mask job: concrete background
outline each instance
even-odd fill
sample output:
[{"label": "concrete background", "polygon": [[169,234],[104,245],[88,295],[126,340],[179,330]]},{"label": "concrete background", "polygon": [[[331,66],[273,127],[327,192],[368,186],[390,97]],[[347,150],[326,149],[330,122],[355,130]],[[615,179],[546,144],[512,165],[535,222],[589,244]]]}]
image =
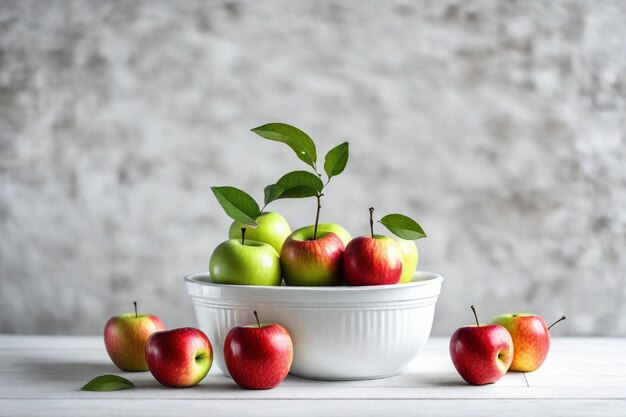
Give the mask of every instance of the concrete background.
[{"label": "concrete background", "polygon": [[[469,305],[475,302],[484,320],[503,312],[532,311],[551,321],[564,313],[570,317],[556,331],[560,335],[626,335],[626,1],[291,1],[133,2],[67,1],[0,1],[0,332],[98,334],[109,316],[129,308],[137,298],[143,310],[160,315],[168,326],[194,325],[193,311],[181,278],[188,273],[207,270],[211,250],[226,237],[229,222],[209,190],[210,185],[237,185],[261,200],[262,188],[289,170],[305,168],[286,147],[257,138],[248,129],[270,121],[284,121],[300,127],[317,140],[320,156],[344,138],[350,140],[352,154],[346,172],[328,187],[321,220],[342,223],[355,235],[367,232],[367,207],[376,206],[378,215],[396,211],[414,216],[430,236],[419,242],[422,269],[441,272],[446,278],[432,333],[443,336],[472,320]],[[313,223],[315,200],[290,200],[273,205],[296,227]]]}]

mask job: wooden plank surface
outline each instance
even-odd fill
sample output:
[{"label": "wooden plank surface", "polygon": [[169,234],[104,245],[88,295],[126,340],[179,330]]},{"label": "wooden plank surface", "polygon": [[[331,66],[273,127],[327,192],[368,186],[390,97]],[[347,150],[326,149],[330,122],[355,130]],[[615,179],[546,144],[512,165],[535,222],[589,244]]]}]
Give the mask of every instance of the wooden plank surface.
[{"label": "wooden plank surface", "polygon": [[[114,367],[109,360],[100,337],[65,337],[0,335],[0,416],[35,415],[110,415],[120,413],[138,415],[270,415],[274,416],[343,415],[379,415],[393,412],[399,415],[505,415],[510,416],[555,415],[613,415],[626,416],[626,339],[563,338],[554,339],[550,355],[542,368],[534,373],[509,373],[496,384],[479,387],[468,386],[454,370],[448,354],[448,339],[433,338],[404,374],[397,377],[368,381],[328,382],[313,381],[290,376],[276,389],[265,391],[244,391],[214,368],[206,379],[196,387],[185,389],[169,389],[161,386],[147,373],[124,373]],[[131,379],[137,387],[131,390],[98,393],[80,391],[80,387],[91,378],[104,373],[114,373]]]}]

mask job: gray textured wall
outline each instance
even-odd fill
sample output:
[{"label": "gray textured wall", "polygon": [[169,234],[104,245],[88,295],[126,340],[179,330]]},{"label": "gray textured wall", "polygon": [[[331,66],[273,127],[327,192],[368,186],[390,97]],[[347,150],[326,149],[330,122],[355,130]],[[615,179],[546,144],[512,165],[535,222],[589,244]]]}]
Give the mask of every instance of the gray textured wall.
[{"label": "gray textured wall", "polygon": [[[230,184],[242,187],[261,199],[262,188],[286,171],[304,166],[285,147],[258,139],[248,129],[269,121],[286,121],[309,131],[324,152],[342,139],[350,139],[353,153],[346,173],[329,187],[321,219],[343,223],[354,235],[367,231],[367,207],[374,205],[379,213],[404,212],[418,219],[430,236],[420,242],[421,268],[441,272],[446,278],[433,331],[440,336],[471,320],[469,304],[478,304],[483,317],[516,310],[537,312],[550,320],[565,312],[571,318],[558,329],[558,335],[626,335],[626,2],[620,1],[354,1],[50,2],[1,0],[0,5],[0,332],[99,334],[106,318],[138,299],[145,310],[159,314],[170,327],[195,323],[181,276],[206,269],[212,248],[225,238],[229,222],[210,193],[208,186]],[[275,205],[295,227],[313,223],[314,200],[282,201]]]}]

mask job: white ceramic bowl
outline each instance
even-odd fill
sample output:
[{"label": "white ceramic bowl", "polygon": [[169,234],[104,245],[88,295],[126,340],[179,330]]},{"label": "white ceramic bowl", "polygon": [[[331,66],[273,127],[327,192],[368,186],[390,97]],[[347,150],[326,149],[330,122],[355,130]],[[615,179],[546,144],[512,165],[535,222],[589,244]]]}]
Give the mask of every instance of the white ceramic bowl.
[{"label": "white ceramic bowl", "polygon": [[348,380],[379,378],[399,374],[420,351],[429,337],[433,320],[436,300],[440,292],[443,279],[440,275],[417,271],[411,283],[391,285],[354,287],[288,287],[225,285],[212,283],[209,274],[197,274],[186,277],[187,290],[193,301],[199,328],[207,334],[213,346],[216,363],[224,373],[228,374],[223,357],[223,345],[226,335],[234,326],[254,323],[253,309],[257,311],[261,322],[282,324],[290,333],[295,347],[291,374],[311,379]]}]

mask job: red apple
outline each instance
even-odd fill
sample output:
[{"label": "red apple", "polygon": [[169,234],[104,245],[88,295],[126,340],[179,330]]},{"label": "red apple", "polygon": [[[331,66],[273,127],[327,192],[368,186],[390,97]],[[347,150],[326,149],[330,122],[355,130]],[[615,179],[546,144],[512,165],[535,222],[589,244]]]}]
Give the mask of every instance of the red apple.
[{"label": "red apple", "polygon": [[280,254],[280,258],[285,284],[295,286],[314,286],[337,285],[341,283],[341,267],[344,250],[344,243],[335,233],[319,230],[314,240],[314,225],[295,230],[284,242]]},{"label": "red apple", "polygon": [[550,346],[550,335],[549,330],[552,326],[565,318],[564,316],[552,325],[548,327],[543,318],[537,315],[522,313],[515,313],[513,314],[503,314],[493,319],[492,323],[499,324],[505,327],[509,332],[513,340],[515,352],[510,370],[529,372],[538,369],[544,362],[548,354]]},{"label": "red apple", "polygon": [[513,359],[514,351],[513,341],[508,331],[501,325],[493,324],[480,326],[474,307],[472,306],[476,319],[476,326],[470,325],[457,329],[451,337],[449,350],[452,361],[457,371],[466,382],[475,385],[482,385],[496,382],[507,372]]},{"label": "red apple", "polygon": [[211,367],[213,359],[213,353],[210,341],[203,332],[195,328],[180,328],[175,330],[156,332],[148,339],[145,349],[145,355],[149,370],[158,382],[165,386],[176,387],[188,387],[198,384],[207,374]]},{"label": "red apple", "polygon": [[343,267],[343,274],[347,285],[376,285],[395,284],[399,282],[402,274],[403,262],[403,254],[401,249],[396,241],[390,238],[380,235],[374,235],[370,236],[363,236],[353,239],[347,246],[344,254]]},{"label": "red apple", "polygon": [[165,326],[157,316],[141,314],[137,314],[137,306],[135,301],[135,309],[134,313],[124,313],[109,319],[106,324],[104,330],[104,341],[107,352],[112,361],[116,366],[125,371],[144,371],[148,370],[144,353],[146,341],[154,332],[165,330]]},{"label": "red apple", "polygon": [[235,327],[227,334],[224,344],[224,358],[228,371],[235,382],[245,389],[271,389],[280,384],[286,377],[291,367],[293,356],[293,345],[289,332],[282,326],[278,324],[260,324],[255,310],[256,324]]}]

